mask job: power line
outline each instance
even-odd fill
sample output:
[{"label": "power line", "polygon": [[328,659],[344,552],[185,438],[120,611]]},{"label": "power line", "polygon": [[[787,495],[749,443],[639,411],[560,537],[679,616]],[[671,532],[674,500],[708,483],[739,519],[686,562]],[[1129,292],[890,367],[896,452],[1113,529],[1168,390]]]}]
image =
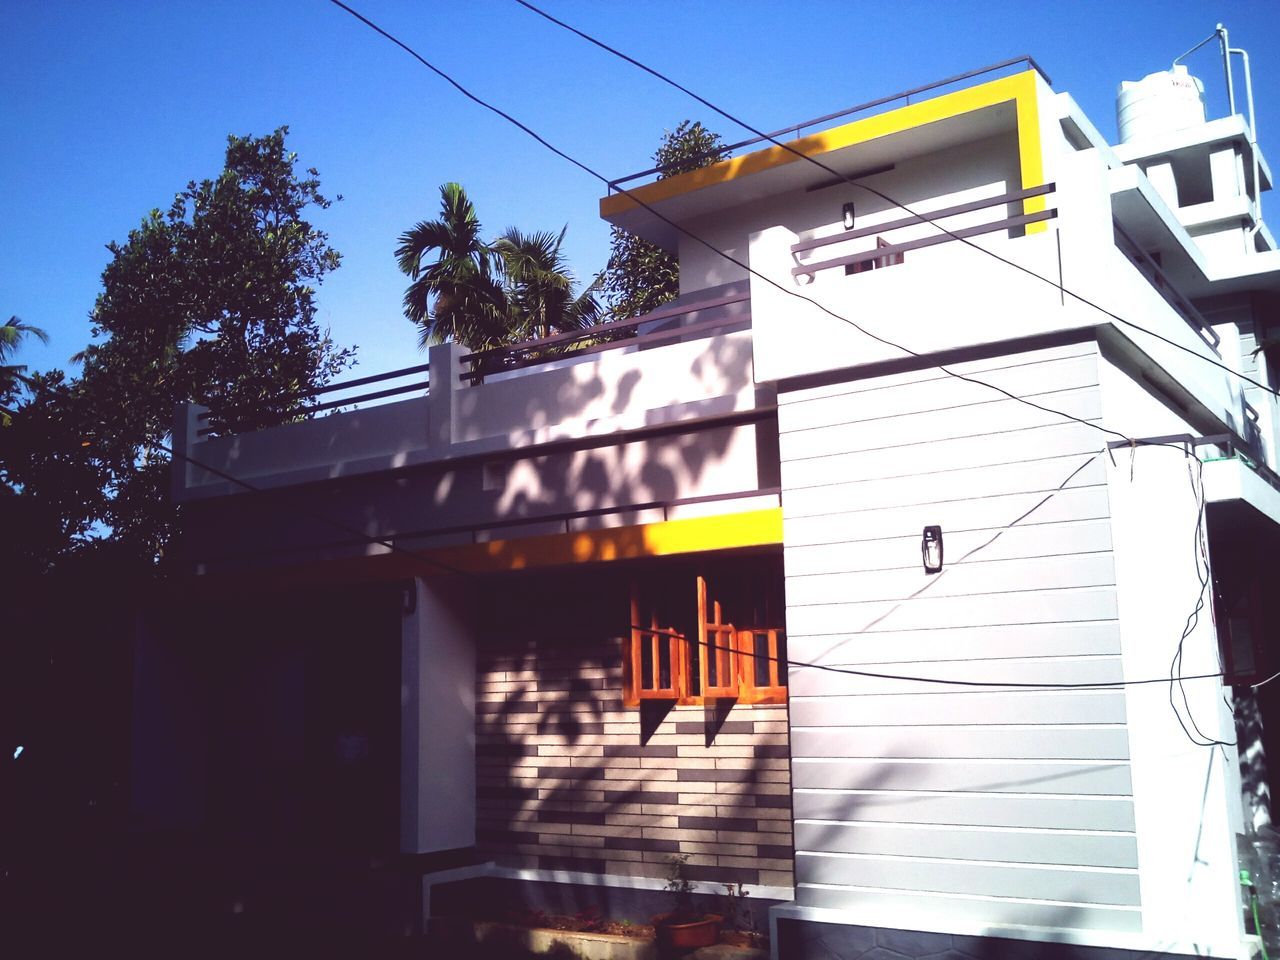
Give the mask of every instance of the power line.
[{"label": "power line", "polygon": [[[863,189],[921,221],[926,222],[946,235],[1032,277],[1068,293],[1076,300],[1099,311],[1110,318],[1209,362],[1275,395],[1276,391],[1212,358],[1190,349],[1115,313],[1034,271],[973,242],[941,225],[937,220],[921,214],[877,189],[854,179],[737,117],[661,72],[542,10],[528,0],[515,0],[523,7],[675,88],[725,118],[798,158],[810,163],[844,183]],[[1201,490],[1197,504],[1196,543],[1192,553],[1200,586],[1196,603],[1188,617],[1170,665],[1170,704],[1184,732],[1192,742],[1202,746],[1233,745],[1207,736],[1200,730],[1193,717],[1180,672],[1185,642],[1198,623],[1208,584],[1208,559],[1205,555],[1203,574],[1200,565],[1205,507]],[[1188,730],[1174,700],[1175,681],[1186,712],[1186,718],[1195,734]],[[1062,489],[1071,478],[1091,462],[1092,457],[1028,513],[1032,512]],[[1194,457],[1203,472],[1203,461],[1189,449],[1187,454]],[[1194,493],[1196,489],[1194,478],[1191,485]],[[992,541],[1002,535],[1002,529]]]},{"label": "power line", "polygon": [[[810,163],[844,183],[860,188],[932,226],[946,235],[1005,264],[1070,295],[1073,299],[1102,313],[1112,319],[1210,363],[1279,398],[1280,392],[1223,363],[1138,324],[1065,287],[1060,283],[978,244],[950,230],[928,216],[917,212],[879,190],[838,171],[814,157],[800,151],[732,114],[661,72],[537,7],[526,0],[514,0],[521,6],[680,91],[731,122],[795,156]],[[634,201],[634,195],[624,189],[622,192]]]},{"label": "power line", "polygon": [[[1103,690],[1163,683],[1172,683],[1200,679],[1231,679],[1225,672],[1116,681],[1065,683],[967,680],[872,671],[795,660],[727,647],[699,640],[703,645],[787,666],[872,679],[919,683],[928,685],[967,688],[1000,688],[1014,690]],[[403,548],[392,539],[373,536],[317,511],[296,510],[301,513],[349,533],[362,542],[380,545],[417,563],[422,563],[450,574],[479,579],[476,573],[449,565]],[[211,465],[160,441],[156,441],[151,445],[179,460],[253,493],[268,493],[266,489]],[[962,563],[993,543],[1008,530],[1038,510],[1102,454],[1100,450],[1074,469],[1058,486],[1035,505],[999,530],[993,537],[969,551],[955,563]],[[687,643],[689,638],[674,631],[641,627],[633,624],[633,629],[677,638]],[[18,412],[0,406],[0,411],[13,416]],[[1275,678],[1271,677],[1253,686],[1259,687]],[[1224,742],[1198,743],[1201,747]]]},{"label": "power line", "polygon": [[[344,10],[409,54],[476,104],[492,112],[511,123],[551,151],[598,180],[608,188],[613,187],[609,180],[601,174],[553,145],[540,135],[504,111],[469,91],[450,75],[428,61],[415,50],[402,41],[351,8],[340,0],[330,0],[333,4]],[[621,190],[630,200],[664,223],[703,246],[718,256],[732,263],[787,295],[809,303],[836,319],[849,325],[864,335],[913,357],[922,357],[920,353],[871,332],[847,317],[837,313],[815,300],[791,290],[753,269],[747,264],[715,246],[705,239],[665,216],[639,198],[631,191]],[[1011,399],[1047,413],[1090,426],[1102,432],[1123,439],[1136,451],[1136,441],[1120,432],[1095,422],[1043,406],[988,382],[959,374],[938,363],[937,369],[958,380],[975,384],[996,391]],[[1193,451],[1171,443],[1152,444],[1182,450],[1188,456],[1202,463],[1198,455]],[[1203,586],[1201,594],[1188,621],[1193,627],[1203,603]],[[1074,297],[1113,318],[1128,323],[1101,307],[1073,293]],[[997,258],[1035,277],[1040,276],[1020,266],[997,256]],[[880,196],[887,202],[893,204],[893,200],[862,184],[856,184]],[[963,239],[930,221],[938,229],[958,239]],[[1180,662],[1181,643],[1179,644],[1179,654],[1175,654],[1175,662]],[[1191,737],[1188,731],[1188,737],[1197,745],[1205,745]],[[847,180],[848,178],[832,170],[833,174]],[[1176,678],[1171,676],[1169,680],[1171,688]],[[1157,334],[1151,333],[1159,339],[1165,339]],[[980,250],[975,244],[968,244]],[[1178,722],[1182,724],[1181,715]],[[719,108],[711,107],[719,112]],[[921,216],[924,221],[929,219]],[[1184,733],[1187,728],[1183,725]]]},{"label": "power line", "polygon": [[[609,188],[610,182],[607,177],[554,145],[529,127],[500,108],[473,93],[446,72],[429,61],[407,44],[353,9],[341,0],[329,0],[334,4],[403,50],[457,90],[468,99],[512,124],[552,152]],[[871,339],[914,358],[923,358],[922,354],[872,332],[851,319],[832,310],[820,302],[786,287],[664,215],[629,191],[621,190],[623,194],[656,218],[710,251],[785,294],[812,305],[833,318],[852,327]],[[1092,421],[1036,403],[989,382],[957,373],[941,364],[936,368],[953,378],[998,392],[1006,397],[1046,413],[1085,425],[1128,442],[1133,442],[1127,435]]]},{"label": "power line", "polygon": [[[428,62],[405,44],[338,0],[331,1],[410,54],[474,102],[496,113],[560,156],[604,183],[609,183],[603,176],[557,148],[519,121],[469,92],[451,77]],[[871,677],[951,685],[1048,689],[1106,688],[1144,683],[1171,682],[1169,678],[1101,684],[1028,684],[949,680],[863,671],[792,661],[797,666]],[[870,333],[852,321],[835,313],[816,301],[785,288],[659,214],[641,201],[636,201],[664,222],[787,294],[812,303],[827,313],[878,341],[913,356],[921,354]],[[311,515],[368,543],[382,545],[388,549],[452,574],[471,576],[475,574],[435,561],[400,547],[393,540],[372,536],[326,515],[307,511]],[[1091,426],[1129,442],[1135,442],[1123,434],[1100,425],[1032,402],[994,385],[938,367],[950,376],[995,390],[1014,400],[1048,413]],[[201,462],[157,441],[153,446],[244,489],[259,493],[266,492],[254,484]],[[1005,528],[1012,527],[1053,497],[1055,490]],[[1059,491],[1094,458],[1077,468],[1059,487]],[[1219,673],[1180,678],[1185,680],[1225,676]],[[1003,530],[985,544],[967,554],[966,558],[991,543],[1001,535]],[[1175,449],[1182,449],[1171,444],[1164,444]]]}]

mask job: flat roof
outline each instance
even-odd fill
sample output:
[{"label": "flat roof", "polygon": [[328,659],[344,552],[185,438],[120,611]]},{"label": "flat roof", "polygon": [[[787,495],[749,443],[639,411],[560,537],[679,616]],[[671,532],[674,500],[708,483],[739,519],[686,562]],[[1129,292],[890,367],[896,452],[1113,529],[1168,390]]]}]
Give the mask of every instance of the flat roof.
[{"label": "flat roof", "polygon": [[1038,124],[1037,72],[1031,69],[911,104],[704,167],[608,195],[599,201],[602,219],[671,250],[679,232],[662,218],[679,223],[701,214],[769,196],[820,185],[831,180],[833,175],[815,164],[800,162],[807,157],[818,159],[837,174],[851,178],[899,160],[930,153],[1011,130],[1018,130],[1023,187],[1038,186],[1044,181]]}]

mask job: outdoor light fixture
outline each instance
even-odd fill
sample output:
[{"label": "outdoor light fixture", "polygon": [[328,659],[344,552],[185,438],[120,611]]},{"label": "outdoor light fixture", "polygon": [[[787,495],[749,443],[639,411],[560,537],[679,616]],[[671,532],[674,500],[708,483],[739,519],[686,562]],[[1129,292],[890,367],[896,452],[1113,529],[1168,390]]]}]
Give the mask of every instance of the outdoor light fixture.
[{"label": "outdoor light fixture", "polygon": [[943,566],[943,540],[941,527],[937,525],[930,525],[923,528],[921,545],[924,570],[928,575],[940,572]]},{"label": "outdoor light fixture", "polygon": [[855,211],[853,202],[848,202],[843,204],[842,211],[842,221],[844,230],[852,230],[854,227],[854,221]]}]

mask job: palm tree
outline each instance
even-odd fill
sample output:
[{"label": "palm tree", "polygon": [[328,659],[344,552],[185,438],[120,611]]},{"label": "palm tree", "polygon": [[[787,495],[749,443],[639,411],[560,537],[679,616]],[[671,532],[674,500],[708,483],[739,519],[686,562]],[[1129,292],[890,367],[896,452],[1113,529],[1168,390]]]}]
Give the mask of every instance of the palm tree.
[{"label": "palm tree", "polygon": [[421,327],[421,345],[452,340],[474,350],[514,344],[524,340],[587,327],[599,321],[602,311],[595,297],[597,282],[580,293],[574,293],[575,280],[561,252],[565,231],[525,233],[512,227],[490,244],[481,239],[481,226],[472,203],[459,183],[446,183],[441,188],[441,214],[438,220],[420,222],[402,235],[396,252],[400,269],[412,279],[404,297],[406,316]]},{"label": "palm tree", "polygon": [[492,248],[480,238],[481,226],[474,207],[460,184],[450,182],[440,188],[442,200],[440,219],[420,222],[402,235],[396,253],[400,270],[412,279],[403,297],[406,316],[421,327],[421,346],[451,340],[477,350],[504,341],[506,304],[500,279],[494,275],[495,257]]},{"label": "palm tree", "polygon": [[[7,322],[0,326],[0,399],[8,399],[16,390],[19,385],[29,384],[31,380],[24,374],[28,366],[21,364],[9,364],[5,362],[13,355],[26,337],[32,336],[44,343],[48,343],[48,335],[43,329],[23,322],[16,316],[11,316]],[[0,424],[7,425],[9,421],[9,415],[0,410]]]},{"label": "palm tree", "polygon": [[574,294],[575,279],[561,251],[567,226],[557,234],[545,231],[527,234],[514,227],[508,229],[491,247],[502,260],[510,330],[523,338],[547,337],[556,332],[568,332],[589,327],[600,321],[602,312],[595,296],[599,278],[578,294]]}]

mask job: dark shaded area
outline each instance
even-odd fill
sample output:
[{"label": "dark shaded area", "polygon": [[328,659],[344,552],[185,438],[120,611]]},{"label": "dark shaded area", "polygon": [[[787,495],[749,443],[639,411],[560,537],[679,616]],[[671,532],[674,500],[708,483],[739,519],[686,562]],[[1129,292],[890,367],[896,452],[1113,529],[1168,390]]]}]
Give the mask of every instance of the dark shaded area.
[{"label": "dark shaded area", "polygon": [[[8,610],[0,683],[5,752],[0,758],[0,956],[67,956],[88,949],[132,956],[253,956],[306,951],[310,956],[395,955],[418,910],[422,864],[398,857],[400,591],[396,588],[352,588],[330,596],[305,590],[237,602],[214,596],[177,603],[177,587],[131,586],[102,579],[40,581]],[[133,678],[143,675],[168,681],[134,698]],[[15,761],[11,739],[25,748]]]},{"label": "dark shaded area", "polygon": [[1230,675],[1236,708],[1234,712],[1247,827],[1272,821],[1275,767],[1267,759],[1280,757],[1280,683],[1269,683],[1253,690],[1250,685],[1264,680],[1280,670],[1280,652],[1272,640],[1280,623],[1280,594],[1274,588],[1274,558],[1280,537],[1271,532],[1273,526],[1242,501],[1207,506],[1209,544],[1216,618],[1224,670]]},{"label": "dark shaded area", "polygon": [[[502,878],[487,877],[440,885],[433,890],[433,913],[449,918],[434,924],[430,932],[433,945],[439,949],[439,956],[473,956],[467,949],[470,923],[481,920],[503,920],[510,916],[540,912],[550,915],[574,915],[596,910],[614,920],[629,920],[637,924],[647,924],[653,916],[671,910],[671,895],[660,891],[561,883],[517,881]],[[768,930],[768,909],[781,901],[748,899],[737,904],[743,923],[762,931]],[[694,894],[692,898],[694,911],[706,913],[723,913],[726,908],[724,897]]]},{"label": "dark shaded area", "polygon": [[641,745],[647,745],[652,737],[659,729],[663,722],[674,707],[675,702],[668,700],[647,700],[641,702],[639,709],[641,721]]},{"label": "dark shaded area", "polygon": [[[1020,940],[990,936],[971,936],[781,919],[778,923],[779,956],[788,960],[915,960],[926,957],[936,960],[1105,960],[1151,960],[1153,953],[1046,941]],[[1181,955],[1164,953],[1159,956],[1175,957]],[[1059,926],[1071,926],[1069,919]]]}]

